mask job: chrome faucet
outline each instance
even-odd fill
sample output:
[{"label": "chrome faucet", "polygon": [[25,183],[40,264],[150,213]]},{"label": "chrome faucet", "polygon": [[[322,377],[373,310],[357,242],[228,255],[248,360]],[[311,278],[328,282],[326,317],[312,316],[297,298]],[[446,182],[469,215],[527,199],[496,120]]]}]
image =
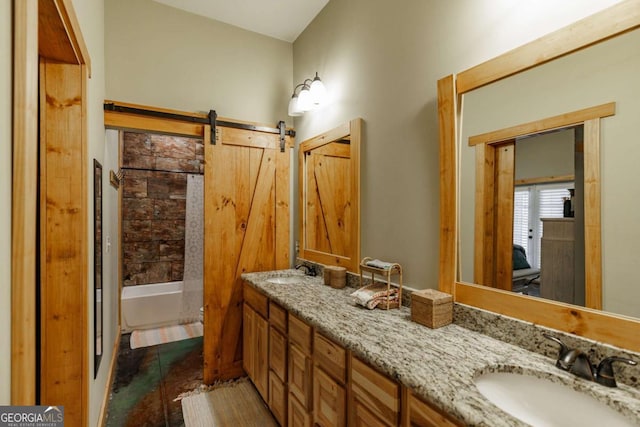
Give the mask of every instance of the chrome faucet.
[{"label": "chrome faucet", "polygon": [[316,276],[317,273],[316,272],[313,266],[311,266],[302,263],[295,266],[295,269],[298,269],[305,268],[305,274],[309,276]]},{"label": "chrome faucet", "polygon": [[620,357],[609,357],[604,359],[598,364],[597,368],[591,363],[587,354],[578,349],[570,349],[558,338],[545,333],[544,337],[558,343],[560,347],[556,364],[558,368],[569,372],[584,379],[596,382],[609,387],[617,387],[612,366],[613,362],[623,362],[632,365],[637,365],[636,361]]}]

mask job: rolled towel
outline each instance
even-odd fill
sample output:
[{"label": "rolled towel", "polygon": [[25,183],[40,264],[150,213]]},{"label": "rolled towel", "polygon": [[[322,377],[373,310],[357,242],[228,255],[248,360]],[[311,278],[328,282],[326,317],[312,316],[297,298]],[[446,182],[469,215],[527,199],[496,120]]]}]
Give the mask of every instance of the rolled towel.
[{"label": "rolled towel", "polygon": [[391,268],[394,264],[394,263],[389,262],[385,262],[378,259],[374,259],[366,262],[366,265],[372,267],[387,270]]},{"label": "rolled towel", "polygon": [[398,289],[392,286],[387,292],[387,286],[384,284],[373,284],[357,290],[351,294],[355,303],[369,309],[372,309],[381,303],[385,304],[389,296],[389,302],[397,302],[398,298]]}]

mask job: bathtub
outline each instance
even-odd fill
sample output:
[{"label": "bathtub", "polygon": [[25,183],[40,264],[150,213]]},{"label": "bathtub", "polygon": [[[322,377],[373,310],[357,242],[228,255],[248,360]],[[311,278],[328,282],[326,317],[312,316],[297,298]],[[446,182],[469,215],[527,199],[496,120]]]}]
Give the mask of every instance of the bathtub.
[{"label": "bathtub", "polygon": [[136,329],[147,329],[179,323],[182,307],[183,281],[129,286],[123,287],[121,302],[122,323],[121,328],[123,332],[129,332]]}]

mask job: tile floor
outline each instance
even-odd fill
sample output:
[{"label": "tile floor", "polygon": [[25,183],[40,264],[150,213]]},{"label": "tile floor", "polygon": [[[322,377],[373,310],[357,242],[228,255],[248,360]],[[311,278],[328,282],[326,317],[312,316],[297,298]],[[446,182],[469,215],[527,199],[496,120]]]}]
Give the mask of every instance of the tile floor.
[{"label": "tile floor", "polygon": [[172,401],[181,393],[195,389],[202,383],[203,359],[203,338],[201,337],[132,350],[129,345],[130,333],[121,337],[115,376],[108,405],[106,425],[110,427],[146,426],[151,427],[179,427],[184,425],[180,401]]}]

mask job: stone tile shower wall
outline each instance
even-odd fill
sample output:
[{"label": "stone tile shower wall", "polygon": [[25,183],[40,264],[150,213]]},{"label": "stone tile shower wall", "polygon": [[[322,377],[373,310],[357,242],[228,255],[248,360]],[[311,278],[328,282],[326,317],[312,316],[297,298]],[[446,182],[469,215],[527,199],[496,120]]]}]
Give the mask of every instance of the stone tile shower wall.
[{"label": "stone tile shower wall", "polygon": [[183,280],[185,239],[185,211],[186,203],[187,173],[203,173],[203,143],[200,139],[142,133],[124,132],[122,166],[124,171],[122,224],[123,260],[123,283],[126,286]]}]

